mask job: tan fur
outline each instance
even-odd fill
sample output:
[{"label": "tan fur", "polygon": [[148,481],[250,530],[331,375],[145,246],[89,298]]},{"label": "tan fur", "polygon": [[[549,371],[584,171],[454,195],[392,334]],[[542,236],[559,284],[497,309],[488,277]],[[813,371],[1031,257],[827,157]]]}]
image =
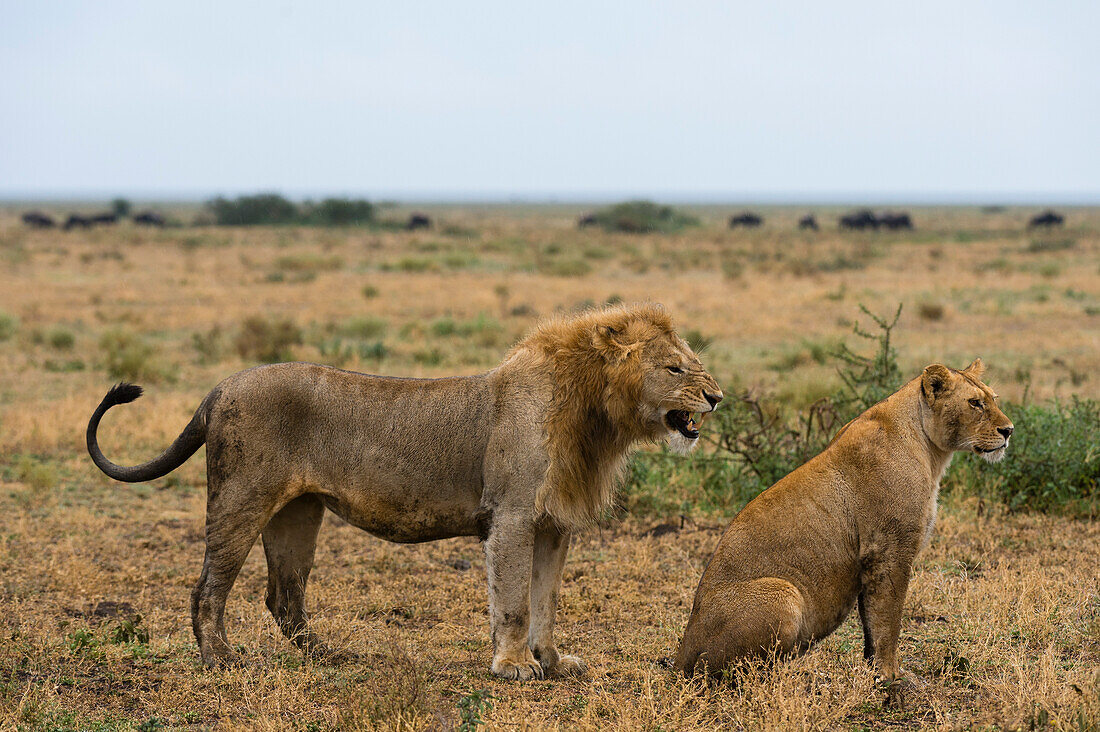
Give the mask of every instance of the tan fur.
[{"label": "tan fur", "polygon": [[842,428],[825,450],[752,500],[731,522],[702,576],[676,663],[679,670],[690,675],[700,666],[715,674],[750,656],[799,653],[834,631],[858,602],[864,632],[865,656],[876,661],[890,688],[890,702],[901,704],[905,682],[896,654],[901,615],[914,558],[931,534],[940,480],[954,451],[973,451],[992,461],[1003,457],[1013,425],[995,403],[995,394],[979,380],[984,370],[980,359],[961,372],[933,363],[916,379]]},{"label": "tan fur", "polygon": [[282,364],[251,369],[228,377],[209,394],[180,438],[159,459],[128,469],[110,463],[99,450],[95,434],[101,416],[110,406],[136,398],[134,386],[112,391],[92,416],[87,442],[94,461],[106,474],[127,481],[147,480],[173,470],[206,440],[208,469],[207,548],[202,574],[192,597],[192,617],[203,660],[209,665],[223,663],[231,654],[224,627],[224,601],[249,550],[261,533],[269,570],[267,604],[285,634],[307,649],[320,646],[307,628],[303,597],[325,508],[378,537],[400,542],[416,542],[461,535],[479,535],[485,540],[495,674],[522,680],[547,673],[579,673],[585,668],[579,659],[559,654],[553,640],[554,615],[570,531],[589,522],[610,501],[617,476],[630,448],[642,441],[668,438],[674,433],[667,419],[670,411],[709,412],[722,393],[658,305],[608,308],[546,322],[513,348],[499,367],[481,375],[442,379],[397,379],[353,373],[311,364]]}]

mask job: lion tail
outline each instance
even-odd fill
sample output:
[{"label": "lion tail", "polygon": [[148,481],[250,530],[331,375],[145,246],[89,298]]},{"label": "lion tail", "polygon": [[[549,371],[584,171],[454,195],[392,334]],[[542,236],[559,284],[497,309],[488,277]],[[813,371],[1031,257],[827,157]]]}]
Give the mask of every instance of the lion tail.
[{"label": "lion tail", "polygon": [[94,463],[103,473],[116,480],[127,482],[140,482],[162,477],[181,465],[196,452],[206,439],[206,419],[209,395],[196,411],[192,419],[179,436],[162,454],[150,461],[136,466],[121,466],[113,463],[104,456],[97,442],[97,430],[101,419],[108,409],[116,405],[132,402],[141,396],[144,390],[139,386],[127,383],[119,383],[110,389],[92,415],[87,428],[87,449]]}]

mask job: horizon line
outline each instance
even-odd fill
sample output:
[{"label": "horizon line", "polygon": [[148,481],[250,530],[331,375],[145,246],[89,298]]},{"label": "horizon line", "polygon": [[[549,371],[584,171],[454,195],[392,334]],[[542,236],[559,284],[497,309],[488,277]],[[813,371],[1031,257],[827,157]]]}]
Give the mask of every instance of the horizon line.
[{"label": "horizon line", "polygon": [[0,190],[0,205],[38,203],[47,204],[108,202],[116,198],[134,199],[143,203],[200,204],[220,196],[230,197],[274,193],[295,201],[317,200],[330,197],[347,198],[363,198],[379,204],[413,205],[603,205],[632,200],[647,200],[680,205],[717,206],[725,205],[836,206],[854,205],[981,206],[1001,205],[1026,206],[1058,205],[1065,206],[1100,206],[1100,192],[1010,192],[906,193],[894,191],[817,193],[801,192],[738,192],[714,193],[671,191],[568,192],[536,191],[517,192],[487,191],[463,192],[450,190],[394,191],[389,192],[309,189],[284,189],[260,186],[253,188],[231,188],[211,193],[192,190],[146,189],[124,189],[112,191],[103,189]]}]

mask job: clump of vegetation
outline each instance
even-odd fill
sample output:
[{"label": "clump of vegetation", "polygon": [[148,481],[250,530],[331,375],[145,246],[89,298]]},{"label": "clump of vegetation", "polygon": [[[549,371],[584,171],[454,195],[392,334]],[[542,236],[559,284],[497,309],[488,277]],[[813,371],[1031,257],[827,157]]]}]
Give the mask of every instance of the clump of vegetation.
[{"label": "clump of vegetation", "polygon": [[489,347],[501,345],[504,334],[504,329],[500,322],[485,313],[479,313],[475,318],[467,320],[460,320],[449,316],[445,316],[432,322],[430,329],[431,334],[437,337],[458,337],[469,340],[481,347]]},{"label": "clump of vegetation", "polygon": [[0,310],[0,342],[8,340],[12,338],[18,330],[19,322],[16,317]]},{"label": "clump of vegetation", "polygon": [[287,361],[293,358],[292,347],[302,343],[302,330],[289,319],[268,319],[262,316],[251,316],[243,322],[235,342],[236,349],[241,357],[247,360],[253,360],[269,363]]},{"label": "clump of vegetation", "polygon": [[941,303],[929,302],[923,302],[918,305],[918,315],[922,320],[933,321],[939,321],[943,319],[945,314],[945,308]]},{"label": "clump of vegetation", "polygon": [[662,205],[649,201],[640,200],[621,203],[602,209],[593,215],[597,224],[606,230],[631,233],[673,233],[698,224],[698,219],[667,205]]},{"label": "clump of vegetation", "polygon": [[272,193],[266,193],[230,199],[219,197],[209,201],[206,205],[216,224],[234,226],[291,224],[298,220],[299,212],[295,204],[280,195]]},{"label": "clump of vegetation", "polygon": [[142,626],[142,617],[139,613],[119,621],[109,633],[108,638],[115,645],[132,644],[147,644],[150,639],[148,630]]},{"label": "clump of vegetation", "polygon": [[465,732],[475,732],[478,727],[487,725],[482,716],[491,710],[492,702],[496,697],[486,690],[482,689],[472,692],[460,698],[457,704],[461,719],[459,729]]},{"label": "clump of vegetation", "polygon": [[385,335],[389,325],[384,318],[370,316],[352,318],[334,326],[333,330],[339,335],[348,338],[367,340],[380,338]]},{"label": "clump of vegetation", "polygon": [[438,269],[438,265],[433,260],[421,257],[404,257],[394,262],[383,263],[380,268],[384,271],[397,271],[411,273],[421,273]]},{"label": "clump of vegetation", "polygon": [[1077,242],[1071,239],[1063,239],[1059,240],[1034,240],[1029,243],[1025,250],[1028,253],[1048,253],[1068,250],[1076,248]]},{"label": "clump of vegetation", "polygon": [[375,215],[375,206],[367,200],[359,199],[327,198],[316,204],[308,202],[303,205],[301,218],[303,223],[325,226],[363,226],[373,223]]},{"label": "clump of vegetation", "polygon": [[57,470],[55,466],[40,461],[28,456],[22,456],[18,462],[16,473],[18,480],[24,483],[37,491],[43,491],[55,487],[58,483],[59,479]]},{"label": "clump of vegetation", "polygon": [[110,329],[101,336],[99,344],[105,355],[107,371],[111,377],[135,382],[169,380],[174,376],[173,372],[157,358],[155,347],[144,338],[127,330],[119,329]]},{"label": "clump of vegetation", "polygon": [[277,258],[274,263],[276,270],[283,272],[308,273],[316,273],[322,271],[339,270],[344,264],[344,260],[338,255],[327,256],[311,253],[300,253],[302,254],[285,255]]},{"label": "clump of vegetation", "polygon": [[124,218],[129,216],[132,208],[131,202],[127,199],[123,198],[116,198],[111,201],[111,209],[114,214],[120,218]]},{"label": "clump of vegetation", "polygon": [[272,193],[265,193],[229,199],[220,196],[206,203],[207,211],[217,225],[234,226],[269,225],[364,226],[375,223],[375,206],[369,201],[362,199],[328,198],[316,203],[308,201],[299,206],[280,195]]},{"label": "clump of vegetation", "polygon": [[205,332],[192,332],[192,345],[199,358],[199,362],[204,364],[215,363],[221,359],[224,351],[224,336],[220,326],[215,325]]},{"label": "clump of vegetation", "polygon": [[57,326],[49,331],[46,337],[46,340],[52,348],[59,350],[68,350],[72,349],[75,343],[75,336],[72,331],[60,326]]},{"label": "clump of vegetation", "polygon": [[578,277],[583,276],[591,272],[592,268],[591,264],[583,259],[572,259],[544,258],[538,262],[537,269],[540,273],[553,276],[564,277]]}]

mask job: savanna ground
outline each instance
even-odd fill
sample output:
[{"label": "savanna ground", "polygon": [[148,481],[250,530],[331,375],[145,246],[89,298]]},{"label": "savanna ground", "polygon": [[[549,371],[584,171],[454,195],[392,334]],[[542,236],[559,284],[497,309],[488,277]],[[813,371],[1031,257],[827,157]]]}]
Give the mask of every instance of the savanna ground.
[{"label": "savanna ground", "polygon": [[[473,373],[491,366],[540,315],[614,300],[663,302],[692,339],[728,394],[753,387],[795,411],[838,386],[827,354],[849,336],[862,304],[879,313],[905,305],[895,337],[905,375],[934,360],[961,367],[980,354],[989,366],[988,382],[1008,400],[1100,395],[1100,210],[1070,208],[1063,231],[1026,232],[1026,210],[916,209],[914,233],[838,233],[833,210],[819,209],[820,233],[796,232],[797,209],[767,209],[763,230],[728,231],[722,219],[735,209],[698,209],[704,225],[673,235],[627,235],[575,229],[576,208],[434,208],[431,232],[292,228],[140,230],[127,225],[88,232],[26,231],[11,210],[0,217],[0,726],[36,729],[219,727],[329,729],[490,727],[672,729],[712,728],[1041,727],[1096,729],[1100,722],[1100,523],[1006,509],[994,502],[955,493],[944,496],[939,525],[911,583],[900,646],[904,664],[922,680],[905,711],[884,710],[853,619],[803,658],[745,676],[736,687],[678,680],[660,661],[674,653],[701,570],[738,501],[717,510],[693,504],[691,486],[625,486],[624,509],[579,538],[567,565],[557,628],[563,650],[586,657],[589,678],[516,683],[491,677],[483,554],[473,538],[410,547],[384,543],[328,516],[308,594],[316,629],[349,655],[341,662],[305,660],[282,638],[262,603],[266,576],[261,547],[255,547],[230,598],[226,624],[247,665],[214,673],[200,668],[188,616],[189,591],[200,571],[205,494],[202,453],[167,478],[138,486],[114,483],[95,471],[82,446],[86,420],[110,383],[124,377],[147,386],[146,398],[111,411],[99,433],[104,452],[118,463],[145,461],[174,439],[203,395],[223,376],[268,357],[312,360],[370,372],[414,376]],[[630,500],[637,491],[656,491],[662,500]]]}]

